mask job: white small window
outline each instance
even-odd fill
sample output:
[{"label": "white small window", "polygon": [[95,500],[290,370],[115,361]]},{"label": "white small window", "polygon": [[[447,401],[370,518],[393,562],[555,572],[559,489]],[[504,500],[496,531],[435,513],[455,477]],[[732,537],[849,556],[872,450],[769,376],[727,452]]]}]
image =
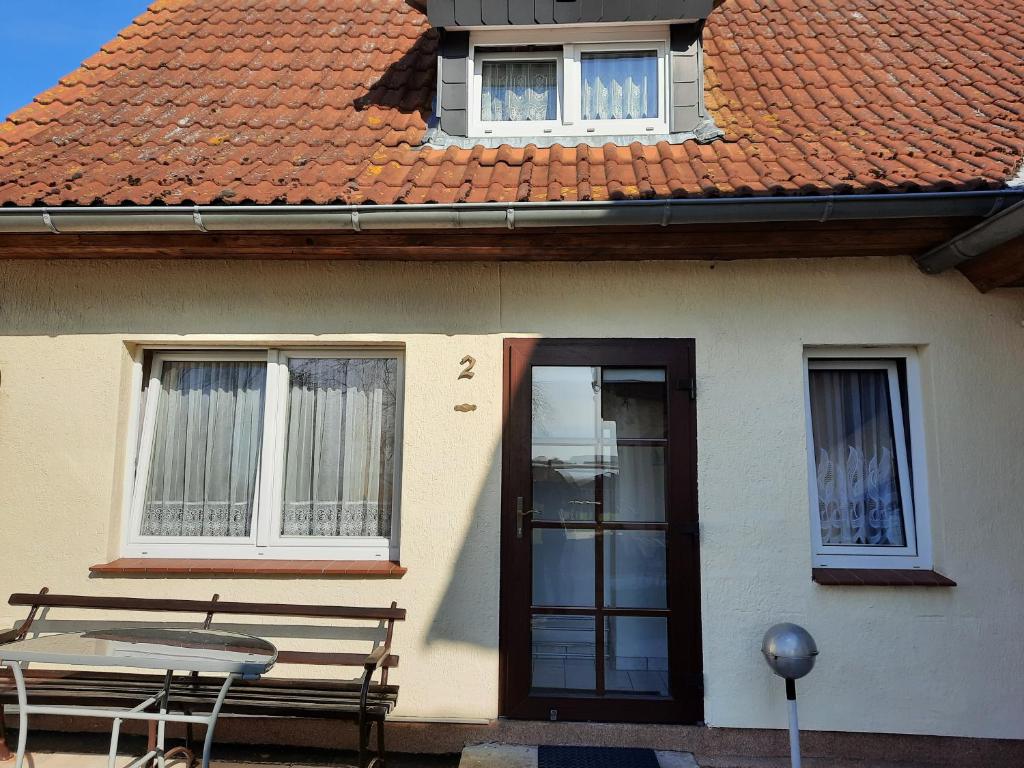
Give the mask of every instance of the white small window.
[{"label": "white small window", "polygon": [[246,558],[385,559],[397,557],[397,511],[401,408],[401,359],[395,351],[315,351],[270,349],[257,351],[159,352],[152,354],[125,550],[129,556]]},{"label": "white small window", "polygon": [[807,359],[806,399],[813,563],[815,567],[885,568],[931,568],[923,447],[921,441],[916,358],[911,354],[901,357],[824,357],[811,355]]},{"label": "white small window", "polygon": [[668,58],[667,27],[626,27],[615,29],[537,30],[527,40],[521,31],[497,30],[473,32],[470,49],[471,87],[469,131],[472,136],[559,136],[659,134],[668,132]]},{"label": "white small window", "polygon": [[560,124],[559,98],[562,66],[561,51],[497,51],[479,52],[474,62],[474,103],[478,124],[483,134],[512,135],[522,131],[531,131],[537,134],[555,131]]}]

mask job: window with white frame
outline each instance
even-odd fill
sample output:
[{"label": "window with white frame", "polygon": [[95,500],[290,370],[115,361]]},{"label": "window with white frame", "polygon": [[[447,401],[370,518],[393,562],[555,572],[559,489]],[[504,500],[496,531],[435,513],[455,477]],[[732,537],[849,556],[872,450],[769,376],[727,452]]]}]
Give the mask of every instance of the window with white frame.
[{"label": "window with white frame", "polygon": [[878,356],[878,350],[808,353],[806,367],[806,398],[813,563],[814,567],[891,568],[930,568],[930,544],[917,358],[912,350]]},{"label": "window with white frame", "polygon": [[668,132],[668,28],[632,28],[627,26],[612,30],[591,30],[531,32],[531,41],[522,40],[522,32],[502,30],[472,33],[469,60],[471,71],[470,134],[474,136],[545,136],[656,134]]},{"label": "window with white frame", "polygon": [[402,394],[401,356],[396,351],[265,349],[253,351],[157,351],[151,355],[125,545],[127,554],[135,556],[246,558],[385,559],[397,557],[397,512]]}]

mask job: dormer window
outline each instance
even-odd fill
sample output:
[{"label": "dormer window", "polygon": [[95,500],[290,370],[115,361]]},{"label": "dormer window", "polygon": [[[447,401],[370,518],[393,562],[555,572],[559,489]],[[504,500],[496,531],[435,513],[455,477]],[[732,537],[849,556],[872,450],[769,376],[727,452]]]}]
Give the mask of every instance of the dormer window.
[{"label": "dormer window", "polygon": [[605,0],[604,4],[572,0],[521,3],[516,0],[427,0],[428,18],[440,34],[436,99],[425,143],[436,146],[591,144],[698,140],[711,141],[723,135],[707,114],[703,92],[703,57],[701,39],[704,22],[712,8],[712,0],[663,0],[656,4],[641,0]]},{"label": "dormer window", "polygon": [[469,77],[469,137],[522,137],[613,136],[667,133],[668,26],[653,30],[605,29],[562,31],[560,44],[532,44],[516,40],[509,31],[471,33],[467,65],[473,74]]}]

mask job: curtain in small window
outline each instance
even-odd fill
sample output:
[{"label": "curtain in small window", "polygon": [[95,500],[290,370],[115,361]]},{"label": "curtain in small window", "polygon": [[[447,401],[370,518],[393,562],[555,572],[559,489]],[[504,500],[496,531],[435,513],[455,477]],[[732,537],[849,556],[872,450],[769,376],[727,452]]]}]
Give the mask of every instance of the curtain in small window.
[{"label": "curtain in small window", "polygon": [[391,536],[395,442],[397,360],[385,359],[290,358],[288,363],[290,379],[287,409],[287,440],[285,456],[284,501],[281,534],[287,536]]},{"label": "curtain in small window", "polygon": [[557,116],[557,70],[555,61],[485,61],[482,66],[481,119],[485,121],[527,121],[554,120]]},{"label": "curtain in small window", "polygon": [[658,60],[656,51],[637,51],[633,52],[583,53],[581,59],[582,78],[581,105],[581,115],[584,120],[611,119],[641,119],[658,117]]},{"label": "curtain in small window", "polygon": [[140,531],[143,536],[246,537],[250,534],[256,478],[261,446],[266,362],[194,362],[166,361],[162,366],[153,447]]},{"label": "curtain in small window", "polygon": [[822,543],[826,545],[906,546],[898,467],[896,462],[888,374],[883,370],[827,370],[813,369],[809,372],[811,413]]}]

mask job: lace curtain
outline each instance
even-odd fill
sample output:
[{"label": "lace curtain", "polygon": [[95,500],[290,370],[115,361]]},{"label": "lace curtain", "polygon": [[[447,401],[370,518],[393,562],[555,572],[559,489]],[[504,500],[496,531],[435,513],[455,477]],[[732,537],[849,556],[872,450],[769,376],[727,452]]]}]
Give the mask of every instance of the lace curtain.
[{"label": "lace curtain", "polygon": [[610,119],[639,119],[656,117],[658,113],[657,100],[658,91],[657,54],[653,51],[638,52],[583,53],[581,58],[582,94],[581,112],[583,120]]},{"label": "lace curtain", "polygon": [[906,546],[906,541],[892,424],[888,374],[880,370],[812,370],[810,374],[810,398],[817,481],[818,501],[822,542],[826,545]]},{"label": "lace curtain", "polygon": [[394,466],[397,360],[389,359],[290,358],[288,363],[290,378],[287,409],[288,426],[281,533],[286,536],[390,536],[391,526]]},{"label": "lace curtain", "polygon": [[555,61],[488,61],[483,63],[481,74],[481,119],[487,121],[525,121],[554,120],[557,116],[557,70]]},{"label": "lace curtain", "polygon": [[162,367],[153,446],[140,532],[143,536],[216,536],[245,537],[250,534],[256,476],[261,444],[266,362],[201,362],[165,361]]}]

